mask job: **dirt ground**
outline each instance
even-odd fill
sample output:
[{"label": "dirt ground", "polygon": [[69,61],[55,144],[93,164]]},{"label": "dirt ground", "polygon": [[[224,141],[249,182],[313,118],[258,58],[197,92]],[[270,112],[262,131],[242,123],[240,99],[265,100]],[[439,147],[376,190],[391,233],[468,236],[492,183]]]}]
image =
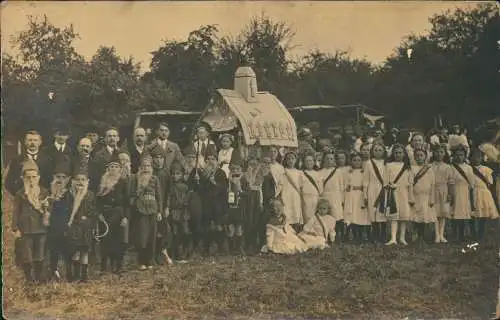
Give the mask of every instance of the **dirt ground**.
[{"label": "dirt ground", "polygon": [[23,283],[22,273],[13,266],[13,238],[8,228],[10,220],[9,204],[4,197],[3,206],[3,308],[6,319],[222,319],[441,319],[490,319],[495,311],[496,297],[498,287],[497,256],[498,223],[490,223],[488,231],[489,240],[477,251],[461,252],[463,246],[430,244],[426,246],[390,247],[370,245],[335,245],[330,249],[296,256],[258,255],[246,257],[217,257],[210,260],[198,258],[187,263],[161,267],[145,272],[137,271],[131,254],[127,272],[123,277],[107,276],[100,278],[91,270],[92,282],[85,284],[50,283],[28,289]]}]

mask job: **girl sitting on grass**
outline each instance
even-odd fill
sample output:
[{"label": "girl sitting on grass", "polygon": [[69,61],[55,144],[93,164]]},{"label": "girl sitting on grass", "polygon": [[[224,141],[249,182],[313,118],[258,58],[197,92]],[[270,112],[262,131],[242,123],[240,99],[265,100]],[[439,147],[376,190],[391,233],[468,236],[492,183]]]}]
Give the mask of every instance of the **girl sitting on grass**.
[{"label": "girl sitting on grass", "polygon": [[307,251],[305,243],[300,239],[292,226],[286,223],[286,217],[284,210],[283,202],[279,198],[275,198],[270,201],[270,218],[268,223],[266,226],[266,244],[262,247],[261,252],[266,253],[271,252],[279,254],[283,254],[290,255]]},{"label": "girl sitting on grass", "polygon": [[307,250],[312,249],[320,249],[322,250],[329,247],[328,243],[332,243],[335,239],[335,231],[336,221],[334,217],[332,216],[330,203],[328,199],[322,198],[318,200],[318,201],[315,215],[305,225],[302,231],[297,235],[304,243]]}]

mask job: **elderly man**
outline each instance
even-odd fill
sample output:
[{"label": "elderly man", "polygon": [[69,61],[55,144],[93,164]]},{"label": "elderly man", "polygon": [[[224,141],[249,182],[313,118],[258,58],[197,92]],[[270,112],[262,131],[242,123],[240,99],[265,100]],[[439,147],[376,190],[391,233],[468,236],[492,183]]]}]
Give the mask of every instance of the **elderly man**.
[{"label": "elderly man", "polygon": [[134,130],[133,141],[132,145],[129,146],[131,165],[131,173],[135,174],[137,173],[141,158],[146,148],[147,134],[145,128],[139,127]]},{"label": "elderly man", "polygon": [[165,157],[164,166],[169,172],[171,164],[175,161],[180,162],[178,163],[183,163],[184,161],[180,148],[177,144],[168,140],[169,134],[170,136],[170,131],[166,123],[160,123],[157,132],[158,138],[153,141],[148,148],[148,151],[150,151],[157,146],[161,147],[165,153]]},{"label": "elderly man", "polygon": [[31,160],[35,162],[39,168],[40,178],[40,185],[45,188],[48,188],[50,178],[52,174],[51,170],[50,159],[44,152],[41,152],[40,148],[42,144],[42,139],[39,133],[35,131],[28,131],[25,136],[24,141],[24,149],[20,155],[11,160],[5,182],[5,188],[11,195],[15,195],[23,186],[21,167],[22,163],[27,160]]}]

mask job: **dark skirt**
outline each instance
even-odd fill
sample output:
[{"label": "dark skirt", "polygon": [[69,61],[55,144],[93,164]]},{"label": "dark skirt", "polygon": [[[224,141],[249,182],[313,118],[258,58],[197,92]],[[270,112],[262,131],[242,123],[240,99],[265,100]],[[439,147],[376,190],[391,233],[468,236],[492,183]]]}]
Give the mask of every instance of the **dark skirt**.
[{"label": "dark skirt", "polygon": [[260,203],[260,192],[255,190],[251,190],[242,198],[241,202],[242,212],[242,216],[243,222],[245,229],[251,230],[262,224],[265,225],[263,214]]},{"label": "dark skirt", "polygon": [[137,248],[141,249],[145,249],[148,245],[152,244],[156,236],[157,228],[157,224],[156,215],[148,215],[138,214],[136,215],[134,231],[136,234],[136,242]]}]

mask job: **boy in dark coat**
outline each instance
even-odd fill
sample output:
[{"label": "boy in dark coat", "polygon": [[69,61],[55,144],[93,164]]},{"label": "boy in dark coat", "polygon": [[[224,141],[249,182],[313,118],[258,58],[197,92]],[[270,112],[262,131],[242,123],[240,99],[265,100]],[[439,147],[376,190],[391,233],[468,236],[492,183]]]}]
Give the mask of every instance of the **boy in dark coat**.
[{"label": "boy in dark coat", "polygon": [[205,162],[206,162],[203,172],[200,176],[201,194],[203,206],[203,224],[205,228],[205,246],[206,254],[210,255],[210,245],[215,242],[217,244],[218,250],[222,253],[226,251],[227,239],[223,228],[228,208],[228,191],[229,185],[227,177],[224,171],[218,167],[217,154],[215,147],[207,147]]},{"label": "boy in dark coat", "polygon": [[30,160],[23,163],[21,167],[23,186],[15,195],[12,219],[12,231],[15,237],[18,241],[19,248],[18,253],[23,264],[23,270],[27,281],[32,283],[33,279],[32,272],[34,268],[34,280],[38,282],[42,280],[43,261],[45,256],[45,250],[47,231],[49,220],[50,211],[48,198],[49,194],[47,190],[41,187],[39,183],[40,179],[39,169],[36,163]]},{"label": "boy in dark coat", "polygon": [[63,156],[58,159],[54,169],[53,179],[51,183],[50,194],[50,205],[51,209],[48,232],[47,236],[48,246],[50,253],[50,262],[51,278],[57,280],[61,278],[58,268],[58,264],[61,257],[65,260],[68,270],[71,265],[70,255],[67,240],[67,225],[71,212],[71,196],[68,187],[71,175],[71,164],[67,156]]},{"label": "boy in dark coat", "polygon": [[243,165],[241,157],[238,152],[234,152],[229,165],[230,172],[228,194],[228,206],[225,224],[230,251],[234,253],[238,252],[243,253],[243,229],[244,219],[243,215],[245,211],[243,206],[245,205],[244,199],[249,190],[248,182],[243,178],[242,165]]},{"label": "boy in dark coat", "polygon": [[[96,200],[92,191],[88,190],[89,182],[88,173],[84,167],[74,172],[70,190],[71,208],[70,215],[67,224],[68,228],[67,235],[68,246],[72,261],[72,266],[68,266],[68,276],[69,280],[84,282],[88,281],[88,267],[89,253],[93,239],[93,227],[96,223],[97,213]],[[103,216],[98,219],[104,220]]]},{"label": "boy in dark coat", "polygon": [[106,171],[100,181],[99,189],[96,196],[98,211],[101,215],[100,219],[105,220],[109,228],[108,234],[101,239],[100,252],[101,250],[101,273],[108,272],[108,262],[110,262],[113,273],[119,274],[122,270],[124,255],[128,242],[129,210],[128,181],[122,180],[121,167],[116,154],[106,162]]},{"label": "boy in dark coat", "polygon": [[189,224],[190,216],[189,207],[190,197],[193,193],[189,191],[188,186],[184,180],[184,168],[180,163],[174,162],[171,166],[171,186],[167,193],[167,200],[166,198],[170,224],[172,228],[173,240],[173,255],[174,259],[179,260],[189,255],[190,241],[190,235]]},{"label": "boy in dark coat", "polygon": [[184,180],[188,187],[189,191],[189,200],[187,209],[189,213],[189,230],[192,235],[190,237],[191,244],[194,250],[195,251],[202,252],[202,245],[204,237],[204,228],[202,216],[202,200],[200,194],[201,194],[200,177],[203,173],[200,165],[197,161],[196,152],[192,146],[188,146],[184,151],[185,161],[183,168],[184,174]]}]

